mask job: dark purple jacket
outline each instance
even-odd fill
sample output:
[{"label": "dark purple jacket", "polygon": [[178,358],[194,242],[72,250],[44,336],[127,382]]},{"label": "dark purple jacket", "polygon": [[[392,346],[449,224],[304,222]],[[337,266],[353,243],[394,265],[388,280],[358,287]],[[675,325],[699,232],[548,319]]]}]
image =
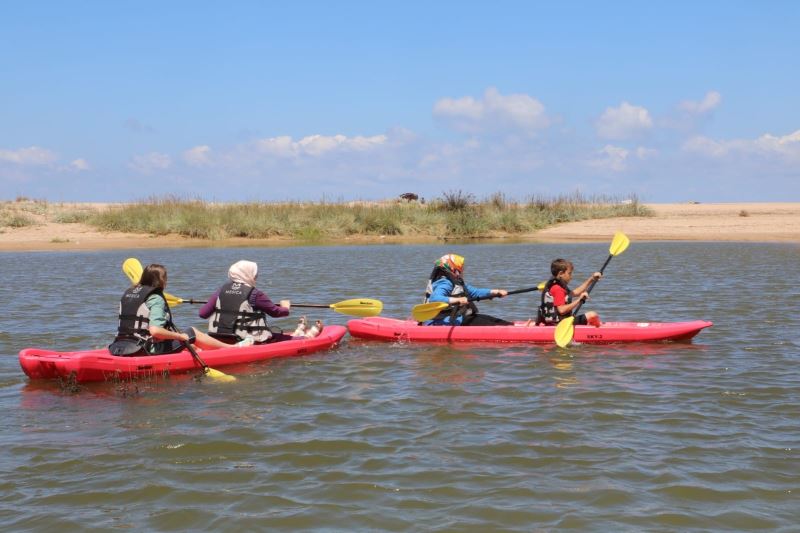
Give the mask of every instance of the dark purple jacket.
[{"label": "dark purple jacket", "polygon": [[[274,304],[265,293],[255,287],[250,294],[249,299],[249,303],[253,306],[254,310],[260,310],[272,317],[284,317],[289,315],[289,309]],[[219,288],[198,311],[201,318],[207,319],[213,314],[219,294]]]}]

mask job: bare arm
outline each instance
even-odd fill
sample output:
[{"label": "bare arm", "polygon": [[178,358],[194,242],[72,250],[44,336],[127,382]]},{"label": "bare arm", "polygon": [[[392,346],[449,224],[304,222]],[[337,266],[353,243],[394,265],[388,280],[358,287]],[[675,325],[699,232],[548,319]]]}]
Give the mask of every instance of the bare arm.
[{"label": "bare arm", "polygon": [[583,293],[586,292],[591,282],[595,280],[599,280],[602,276],[602,273],[596,271],[593,275],[588,278],[579,286],[571,291],[574,297],[583,297]]}]

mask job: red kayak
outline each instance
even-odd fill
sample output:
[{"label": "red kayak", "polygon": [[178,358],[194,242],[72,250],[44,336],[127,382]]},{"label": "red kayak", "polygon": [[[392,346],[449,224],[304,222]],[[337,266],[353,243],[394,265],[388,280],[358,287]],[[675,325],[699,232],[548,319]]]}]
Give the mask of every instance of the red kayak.
[{"label": "red kayak", "polygon": [[[111,355],[107,349],[73,352],[61,352],[27,347],[20,352],[19,359],[23,371],[32,379],[39,379],[75,376],[76,382],[86,382],[185,373],[199,370],[200,366],[187,350],[173,354],[124,357]],[[236,347],[198,351],[207,365],[212,368],[255,362],[278,357],[300,356],[332,348],[342,339],[346,332],[345,326],[331,325],[325,327],[318,337],[284,341],[245,347]]]},{"label": "red kayak", "polygon": [[[351,335],[358,338],[389,341],[433,342],[493,342],[554,343],[554,326],[526,326],[524,322],[517,322],[512,326],[422,326],[412,320],[402,320],[380,317],[369,317],[348,321],[348,328]],[[703,329],[712,326],[712,322],[697,320],[696,321],[663,323],[649,322],[605,322],[600,327],[588,326],[575,326],[573,341],[579,343],[597,344],[639,342],[682,341],[691,339]]]}]

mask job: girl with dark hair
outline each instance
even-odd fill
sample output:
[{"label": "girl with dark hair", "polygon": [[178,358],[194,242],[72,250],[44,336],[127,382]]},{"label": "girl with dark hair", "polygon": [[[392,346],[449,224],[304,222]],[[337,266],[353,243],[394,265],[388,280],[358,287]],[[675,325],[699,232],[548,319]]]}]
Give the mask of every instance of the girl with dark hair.
[{"label": "girl with dark hair", "polygon": [[[186,343],[192,343],[203,349],[217,349],[231,346],[190,327],[187,334],[180,332],[173,322],[171,312],[163,293],[167,283],[167,271],[163,265],[152,264],[144,268],[139,283],[125,291],[120,301],[118,334],[115,340],[108,348],[113,355],[139,355],[143,352],[154,355],[180,352]],[[239,345],[253,344],[244,342]]]}]

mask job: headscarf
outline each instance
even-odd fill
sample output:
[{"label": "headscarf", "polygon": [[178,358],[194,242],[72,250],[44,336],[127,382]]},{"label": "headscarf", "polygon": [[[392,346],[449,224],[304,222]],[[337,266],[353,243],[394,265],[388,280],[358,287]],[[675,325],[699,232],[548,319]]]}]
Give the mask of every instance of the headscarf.
[{"label": "headscarf", "polygon": [[257,263],[245,260],[240,260],[229,267],[228,276],[231,281],[245,284],[255,288],[258,269]]},{"label": "headscarf", "polygon": [[435,267],[440,267],[456,275],[460,276],[463,272],[465,260],[463,256],[452,254],[446,254],[435,262]]}]

